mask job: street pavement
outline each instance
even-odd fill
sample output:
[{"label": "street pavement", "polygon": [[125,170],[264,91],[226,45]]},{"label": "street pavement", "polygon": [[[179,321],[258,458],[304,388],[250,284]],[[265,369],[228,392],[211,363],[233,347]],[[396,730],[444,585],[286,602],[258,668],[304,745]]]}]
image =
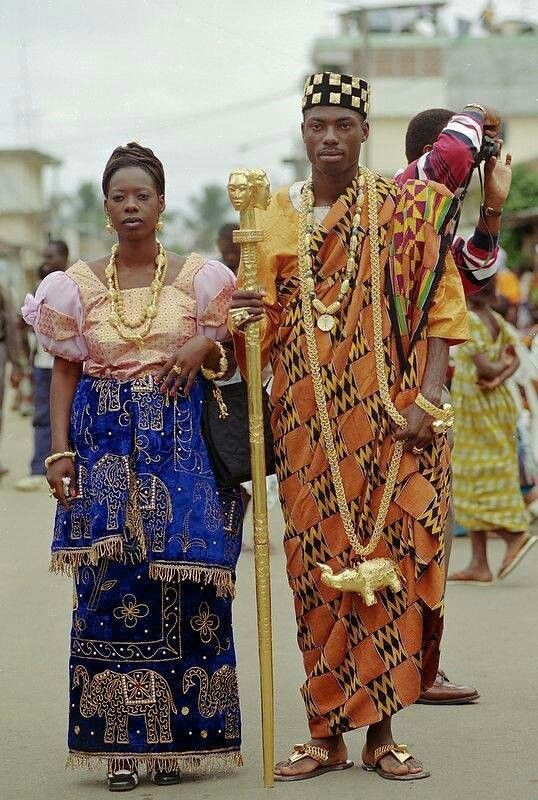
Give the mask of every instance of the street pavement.
[{"label": "street pavement", "polygon": [[[442,665],[453,680],[476,684],[483,696],[476,705],[456,707],[413,707],[398,714],[394,727],[398,741],[405,742],[433,773],[429,780],[405,783],[387,782],[358,768],[299,783],[277,785],[269,794],[262,788],[256,627],[252,552],[243,552],[239,565],[235,623],[244,732],[244,769],[229,777],[187,779],[179,787],[156,787],[143,778],[132,800],[211,799],[219,797],[256,800],[269,796],[304,800],[332,794],[340,800],[419,798],[423,800],[533,800],[538,797],[538,762],[534,753],[538,736],[537,701],[538,546],[511,576],[493,587],[449,586]],[[67,652],[71,597],[70,581],[47,572],[53,505],[45,491],[29,494],[14,492],[13,480],[24,474],[30,454],[30,422],[9,414],[3,433],[2,458],[12,471],[0,484],[0,607],[2,611],[0,675],[1,740],[0,797],[4,800],[84,800],[107,796],[102,773],[64,771],[67,706]],[[292,744],[308,739],[298,687],[304,678],[295,638],[292,600],[285,577],[281,544],[282,522],[278,508],[271,513],[273,612],[276,701],[276,757],[283,758]],[[346,736],[351,758],[359,763],[364,734],[360,731]],[[457,539],[453,553],[453,567],[461,567],[467,562],[468,542]],[[491,542],[492,564],[497,568],[502,556],[501,542]],[[246,538],[253,536],[247,522]]]}]

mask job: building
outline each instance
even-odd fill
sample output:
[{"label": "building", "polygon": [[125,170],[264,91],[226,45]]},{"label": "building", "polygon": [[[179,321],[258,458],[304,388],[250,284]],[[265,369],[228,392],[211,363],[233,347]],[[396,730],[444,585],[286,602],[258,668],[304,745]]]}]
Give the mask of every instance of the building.
[{"label": "building", "polygon": [[0,275],[11,287],[17,297],[21,297],[26,289],[34,285],[34,271],[39,263],[39,256],[45,235],[51,226],[50,215],[51,211],[45,196],[45,186],[47,169],[59,167],[60,162],[51,156],[34,149],[1,149],[0,154],[0,184],[2,188],[0,199]]},{"label": "building", "polygon": [[425,2],[408,1],[395,4],[380,3],[355,7],[339,15],[339,34],[334,37],[317,39],[312,48],[313,71],[355,72],[362,75],[372,82],[371,134],[363,155],[364,163],[383,174],[391,175],[404,164],[404,137],[409,118],[429,107],[443,107],[459,111],[467,102],[478,102],[498,109],[505,120],[505,150],[512,152],[514,163],[530,160],[538,156],[538,138],[535,134],[538,117],[535,78],[538,65],[538,32],[530,25],[520,25],[521,34],[514,34],[514,25],[483,28],[480,36],[448,36],[441,26],[439,15],[445,5],[445,0]]}]

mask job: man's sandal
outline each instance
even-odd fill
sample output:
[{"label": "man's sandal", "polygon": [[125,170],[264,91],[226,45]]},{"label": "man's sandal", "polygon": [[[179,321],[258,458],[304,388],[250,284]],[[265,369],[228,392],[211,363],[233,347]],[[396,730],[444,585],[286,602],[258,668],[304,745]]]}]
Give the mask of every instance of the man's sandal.
[{"label": "man's sandal", "polygon": [[287,767],[305,758],[311,758],[320,765],[307,773],[292,775],[284,775],[275,773],[274,778],[275,782],[279,782],[296,781],[310,779],[329,772],[345,770],[354,766],[353,762],[349,760],[341,762],[330,763],[330,759],[329,750],[323,747],[309,744],[296,744],[286,762],[280,762],[277,767]]},{"label": "man's sandal", "polygon": [[385,756],[389,754],[393,755],[402,765],[412,757],[406,746],[402,744],[386,744],[375,749],[374,754],[374,763],[367,763],[363,758],[363,770],[370,772],[375,772],[381,777],[388,780],[403,781],[418,780],[430,777],[430,772],[422,770],[422,772],[402,774],[395,774],[387,772],[378,766],[380,760]]}]

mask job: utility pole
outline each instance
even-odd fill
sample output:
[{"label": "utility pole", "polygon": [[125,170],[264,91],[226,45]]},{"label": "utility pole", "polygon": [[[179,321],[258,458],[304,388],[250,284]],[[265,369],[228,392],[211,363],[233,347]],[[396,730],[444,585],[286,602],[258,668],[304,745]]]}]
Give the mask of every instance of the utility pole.
[{"label": "utility pole", "polygon": [[[370,53],[369,48],[369,26],[368,9],[364,7],[357,8],[358,14],[358,23],[359,35],[357,44],[353,47],[352,52],[351,73],[365,79],[370,82],[368,73],[369,57]],[[367,139],[362,145],[361,150],[361,163],[365,166],[369,166],[369,143]]]}]

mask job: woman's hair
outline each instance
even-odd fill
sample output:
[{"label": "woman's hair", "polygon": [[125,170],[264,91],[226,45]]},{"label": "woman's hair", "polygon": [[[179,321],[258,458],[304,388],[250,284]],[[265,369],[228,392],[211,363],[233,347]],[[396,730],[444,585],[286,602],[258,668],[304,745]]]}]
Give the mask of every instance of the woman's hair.
[{"label": "woman's hair", "polygon": [[142,169],[151,176],[155,184],[158,194],[165,195],[165,179],[163,165],[151,149],[145,147],[135,142],[131,142],[123,146],[117,147],[110,156],[105,167],[102,179],[102,185],[103,195],[107,196],[111,179],[115,172],[126,167],[138,167]]}]

